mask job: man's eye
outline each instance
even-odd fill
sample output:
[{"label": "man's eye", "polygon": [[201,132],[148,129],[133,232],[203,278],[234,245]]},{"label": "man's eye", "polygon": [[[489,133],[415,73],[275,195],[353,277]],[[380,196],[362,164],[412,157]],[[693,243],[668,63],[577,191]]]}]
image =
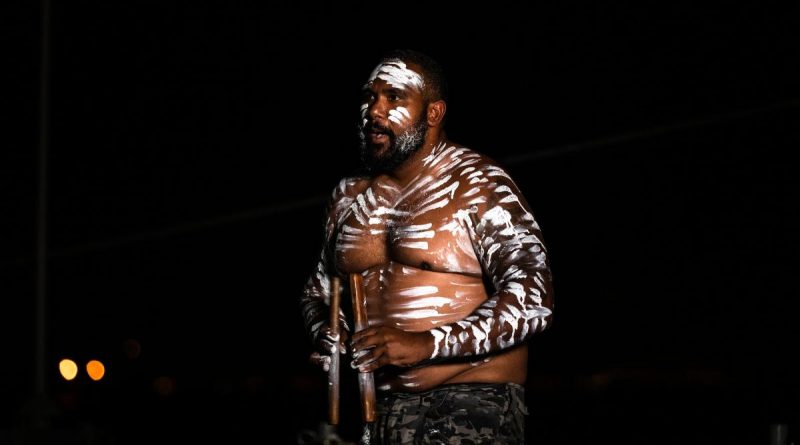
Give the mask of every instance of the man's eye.
[{"label": "man's eye", "polygon": [[395,94],[392,94],[388,96],[389,100],[393,102],[400,100],[400,98],[399,96]]}]

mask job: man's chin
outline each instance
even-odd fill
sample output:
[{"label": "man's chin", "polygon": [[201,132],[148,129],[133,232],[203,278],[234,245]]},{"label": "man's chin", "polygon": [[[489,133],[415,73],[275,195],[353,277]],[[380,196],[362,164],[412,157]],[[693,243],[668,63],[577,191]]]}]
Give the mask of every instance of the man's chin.
[{"label": "man's chin", "polygon": [[371,161],[379,163],[381,159],[386,158],[390,156],[391,147],[391,143],[387,142],[381,143],[374,143],[366,142],[366,152],[368,157]]},{"label": "man's chin", "polygon": [[379,144],[375,145],[376,144],[364,143],[362,147],[361,159],[364,167],[369,171],[376,171],[382,163],[386,155],[385,147]]}]

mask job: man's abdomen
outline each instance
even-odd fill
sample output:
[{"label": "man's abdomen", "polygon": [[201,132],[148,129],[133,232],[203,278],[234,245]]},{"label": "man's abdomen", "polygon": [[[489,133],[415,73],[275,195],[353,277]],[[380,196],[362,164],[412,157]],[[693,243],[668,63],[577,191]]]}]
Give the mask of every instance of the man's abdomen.
[{"label": "man's abdomen", "polygon": [[[425,391],[444,384],[467,383],[515,383],[525,385],[527,370],[527,345],[522,345],[490,356],[468,357],[462,362],[430,365],[421,367],[409,368],[384,368],[375,373],[377,391],[406,392],[414,392]],[[465,361],[471,358],[473,361]]]},{"label": "man's abdomen", "polygon": [[[386,325],[413,332],[422,332],[438,326],[457,322],[467,317],[488,298],[487,291],[481,277],[463,274],[429,271],[391,261],[384,265],[369,269],[364,275],[364,289],[367,300],[368,321],[370,325]],[[493,383],[524,383],[527,363],[527,349],[523,346],[494,355],[467,357],[457,362],[440,363],[414,368],[386,368],[376,372],[376,389],[383,390],[416,392],[432,388],[441,384],[482,382]]]}]

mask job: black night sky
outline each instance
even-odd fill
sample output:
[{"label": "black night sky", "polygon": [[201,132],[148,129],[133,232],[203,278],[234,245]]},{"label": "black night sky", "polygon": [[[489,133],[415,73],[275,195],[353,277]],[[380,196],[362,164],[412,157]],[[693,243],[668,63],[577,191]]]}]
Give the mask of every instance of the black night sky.
[{"label": "black night sky", "polygon": [[[528,387],[528,437],[533,444],[768,444],[770,424],[786,424],[795,443],[800,441],[800,387],[797,382],[799,201],[794,153],[800,143],[799,7],[723,3],[711,7],[582,2],[521,6],[504,1],[481,5],[350,2],[70,2],[54,0],[50,14],[46,131],[41,126],[42,7],[34,3],[2,7],[4,125],[0,153],[2,208],[0,247],[0,443],[118,444],[177,443],[208,439],[223,443],[296,443],[296,435],[326,419],[326,375],[305,362],[310,352],[296,300],[314,265],[322,235],[322,202],[339,178],[357,167],[356,122],[360,88],[383,51],[408,46],[439,58],[450,77],[448,133],[452,140],[486,153],[507,167],[533,207],[551,254],[557,308],[553,328],[532,340]],[[41,135],[47,134],[46,396],[49,424],[37,430],[30,422],[34,392],[38,166]],[[56,364],[62,357],[106,362],[107,377],[94,383],[83,372],[71,383],[60,378]],[[354,441],[359,419],[356,391],[345,373],[342,437]]]}]

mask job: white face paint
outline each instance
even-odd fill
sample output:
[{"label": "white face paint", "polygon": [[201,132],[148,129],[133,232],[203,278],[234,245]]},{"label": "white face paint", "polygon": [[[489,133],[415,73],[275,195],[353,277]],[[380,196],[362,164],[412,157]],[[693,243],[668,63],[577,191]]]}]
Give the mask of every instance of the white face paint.
[{"label": "white face paint", "polygon": [[394,123],[398,125],[402,125],[403,121],[403,116],[395,109],[390,109],[389,112],[388,119]]},{"label": "white face paint", "polygon": [[405,123],[409,119],[410,115],[406,108],[402,107],[398,107],[395,109],[390,109],[388,119],[396,124],[401,125]]},{"label": "white face paint", "polygon": [[403,116],[403,120],[407,120],[410,119],[410,112],[404,107],[400,106],[396,108],[396,111],[402,115]]},{"label": "white face paint", "polygon": [[368,122],[367,115],[368,109],[368,105],[369,104],[365,103],[361,105],[360,109],[360,113],[362,121],[362,128],[364,125],[365,127]]},{"label": "white face paint", "polygon": [[390,86],[403,90],[410,88],[415,88],[421,92],[424,86],[424,82],[421,76],[416,72],[408,68],[402,60],[394,59],[378,65],[372,73],[368,81],[368,85],[378,79],[385,81]]},{"label": "white face paint", "polygon": [[401,125],[409,121],[410,117],[410,113],[407,108],[400,106],[394,109],[390,109],[388,119],[396,124]]}]

